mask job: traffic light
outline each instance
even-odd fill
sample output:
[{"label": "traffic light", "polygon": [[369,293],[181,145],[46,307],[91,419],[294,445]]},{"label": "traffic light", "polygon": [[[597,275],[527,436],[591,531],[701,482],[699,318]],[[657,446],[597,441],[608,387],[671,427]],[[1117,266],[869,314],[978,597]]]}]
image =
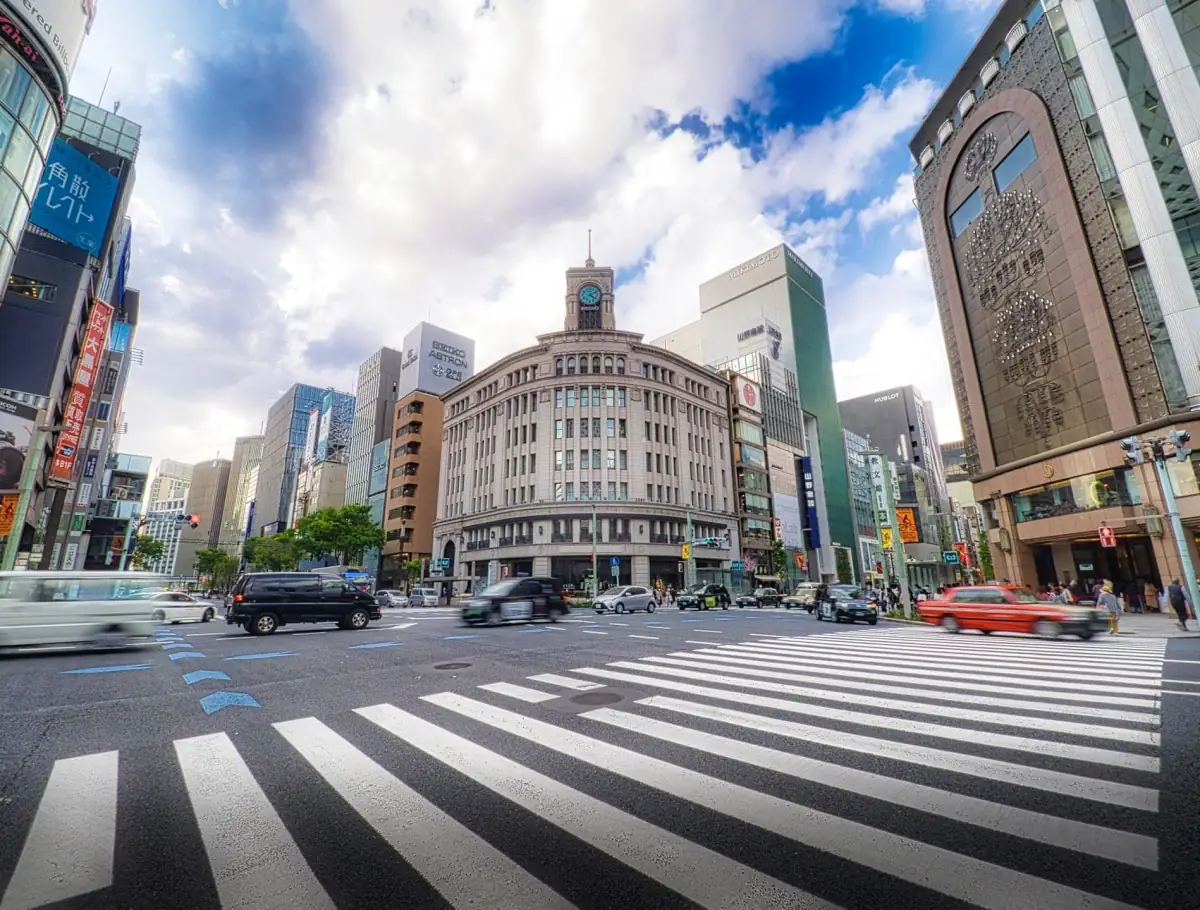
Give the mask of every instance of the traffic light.
[{"label": "traffic light", "polygon": [[1131,464],[1142,464],[1144,461],[1144,456],[1139,439],[1135,435],[1121,440],[1120,443],[1126,461]]},{"label": "traffic light", "polygon": [[1111,548],[1116,546],[1115,532],[1113,528],[1106,526],[1099,527],[1099,535],[1101,546]]},{"label": "traffic light", "polygon": [[1169,438],[1175,449],[1175,457],[1177,461],[1184,462],[1188,461],[1192,450],[1188,445],[1190,441],[1190,433],[1185,430],[1172,430],[1169,434]]}]

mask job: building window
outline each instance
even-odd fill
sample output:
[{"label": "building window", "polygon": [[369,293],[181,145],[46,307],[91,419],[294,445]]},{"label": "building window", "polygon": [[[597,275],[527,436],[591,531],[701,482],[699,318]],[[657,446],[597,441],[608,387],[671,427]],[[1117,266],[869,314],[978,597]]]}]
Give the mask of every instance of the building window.
[{"label": "building window", "polygon": [[599,471],[601,467],[601,449],[592,449],[592,468]]},{"label": "building window", "polygon": [[610,356],[606,356],[604,359],[604,370],[606,374],[612,374],[614,371],[614,359]]},{"label": "building window", "polygon": [[27,297],[47,302],[55,301],[57,286],[31,278],[13,275],[9,278],[9,290]]},{"label": "building window", "polygon": [[559,376],[563,375],[564,371],[564,362],[563,358],[557,358],[555,362],[555,374]]},{"label": "building window", "polygon": [[594,386],[592,389],[592,407],[600,407],[600,402],[601,386]]},{"label": "building window", "polygon": [[555,471],[559,471],[563,470],[564,458],[564,453],[561,451],[555,451]]},{"label": "building window", "polygon": [[560,410],[563,406],[563,389],[555,389],[555,408]]},{"label": "building window", "polygon": [[616,360],[616,373],[619,375],[625,375],[625,358],[619,356]]},{"label": "building window", "polygon": [[606,453],[606,467],[611,470],[615,470],[617,466],[617,459],[616,450],[608,449]]},{"label": "building window", "polygon": [[[566,419],[566,438],[570,439],[574,437],[574,419]],[[584,421],[581,429],[586,430],[586,421]],[[586,436],[586,431],[581,434]]]},{"label": "building window", "polygon": [[564,483],[555,483],[554,490],[555,501],[560,502],[564,501]]},{"label": "building window", "polygon": [[576,356],[570,356],[567,360],[567,375],[574,375],[576,372]]},{"label": "building window", "polygon": [[598,375],[601,371],[601,358],[598,356],[592,356],[592,372]]},{"label": "building window", "polygon": [[580,438],[586,438],[589,434],[589,422],[587,418],[580,418]]},{"label": "building window", "polygon": [[619,485],[619,494],[620,500],[624,501],[628,501],[628,484],[622,481]]},{"label": "building window", "polygon": [[585,356],[579,358],[579,371],[582,375],[588,373],[588,358]]},{"label": "building window", "polygon": [[575,486],[573,482],[567,482],[565,485],[565,497],[566,501],[574,501],[575,497]]},{"label": "building window", "polygon": [[574,408],[576,403],[576,389],[573,387],[566,389],[565,407],[569,408]]},{"label": "building window", "polygon": [[982,212],[982,195],[980,190],[976,189],[955,211],[950,218],[953,233],[955,237],[961,236],[969,226]]},{"label": "building window", "polygon": [[574,470],[574,449],[569,449],[565,451],[565,470]]},{"label": "building window", "polygon": [[601,434],[601,419],[598,417],[592,419],[592,436],[598,438]]},{"label": "building window", "polygon": [[617,390],[617,403],[619,407],[626,407],[626,391],[623,387]]},{"label": "building window", "polygon": [[580,469],[584,471],[588,470],[589,462],[588,449],[579,449],[579,455]]},{"label": "building window", "polygon": [[1036,160],[1037,156],[1031,134],[1027,133],[994,169],[993,173],[998,191],[1003,192]]},{"label": "building window", "polygon": [[623,449],[619,451],[619,469],[623,470],[627,470],[627,451]]},{"label": "building window", "polygon": [[627,436],[627,423],[626,419],[622,418],[618,420],[618,433],[619,437],[624,438]]},{"label": "building window", "polygon": [[607,437],[611,438],[615,438],[616,432],[616,422],[614,418],[607,418],[606,425]]},{"label": "building window", "polygon": [[563,439],[564,421],[560,419],[555,421],[555,439]]}]

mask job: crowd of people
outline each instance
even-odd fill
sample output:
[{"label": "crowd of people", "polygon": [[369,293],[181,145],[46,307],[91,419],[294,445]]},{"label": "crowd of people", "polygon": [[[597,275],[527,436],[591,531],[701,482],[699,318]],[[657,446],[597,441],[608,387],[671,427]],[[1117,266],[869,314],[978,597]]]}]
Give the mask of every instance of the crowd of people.
[{"label": "crowd of people", "polygon": [[1095,581],[1088,585],[1078,580],[1043,587],[1043,596],[1052,601],[1067,604],[1092,603],[1106,610],[1110,617],[1110,630],[1114,635],[1118,630],[1119,618],[1122,613],[1175,612],[1180,630],[1188,631],[1187,622],[1195,617],[1195,608],[1187,588],[1177,577],[1161,591],[1150,579],[1138,578],[1123,584],[1117,584],[1107,579]]}]

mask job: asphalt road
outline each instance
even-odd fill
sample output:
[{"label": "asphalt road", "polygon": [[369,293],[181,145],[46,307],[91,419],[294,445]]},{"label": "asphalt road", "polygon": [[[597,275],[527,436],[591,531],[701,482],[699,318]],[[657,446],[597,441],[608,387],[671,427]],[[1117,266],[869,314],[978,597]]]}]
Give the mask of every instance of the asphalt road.
[{"label": "asphalt road", "polygon": [[167,626],[153,644],[122,653],[54,653],[0,658],[0,909],[153,910],[212,908],[652,908],[994,908],[1000,910],[1200,907],[1200,639],[1101,638],[1088,643],[939,632],[916,626],[840,627],[797,612],[736,610],[599,617],[577,613],[561,624],[464,629],[449,610],[392,610],[363,633],[316,625],[257,639],[222,623]]}]

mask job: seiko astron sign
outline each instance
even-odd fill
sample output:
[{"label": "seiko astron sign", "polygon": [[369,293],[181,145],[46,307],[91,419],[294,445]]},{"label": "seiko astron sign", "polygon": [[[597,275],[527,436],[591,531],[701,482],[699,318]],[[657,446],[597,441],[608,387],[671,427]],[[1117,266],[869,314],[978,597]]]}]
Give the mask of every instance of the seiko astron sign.
[{"label": "seiko astron sign", "polygon": [[422,321],[406,335],[403,346],[404,356],[397,395],[402,397],[416,390],[438,395],[445,393],[473,375],[475,354],[475,344],[472,339]]}]

